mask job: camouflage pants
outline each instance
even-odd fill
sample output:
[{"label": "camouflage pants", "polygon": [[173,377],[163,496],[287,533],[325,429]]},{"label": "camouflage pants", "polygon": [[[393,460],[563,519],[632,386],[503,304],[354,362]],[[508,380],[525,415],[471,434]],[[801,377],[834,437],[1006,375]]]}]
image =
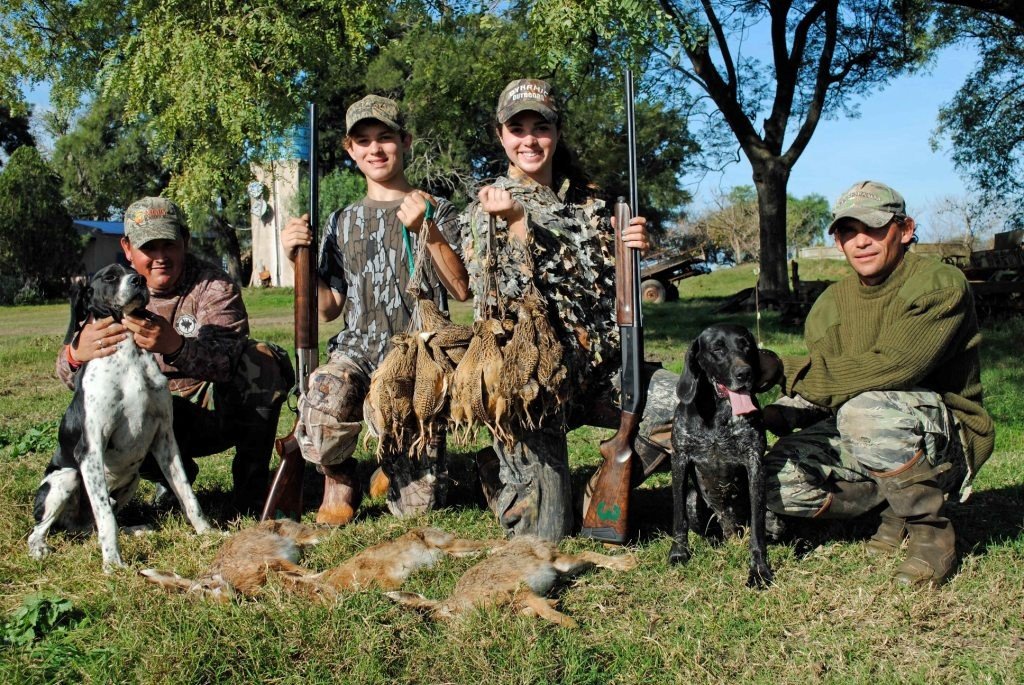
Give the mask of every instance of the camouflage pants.
[{"label": "camouflage pants", "polygon": [[[281,406],[294,384],[294,372],[287,352],[273,343],[250,340],[243,352],[231,378],[223,383],[205,382],[187,396],[177,395],[173,397],[174,431],[190,481],[195,479],[199,467],[193,459],[216,454],[234,446],[235,452],[232,464],[233,486],[233,503],[237,510],[245,513],[258,512],[267,492],[271,453],[276,435]],[[148,456],[142,467],[142,476],[163,484],[163,476],[153,457]]]},{"label": "camouflage pants", "polygon": [[[558,425],[551,425],[536,430],[524,431],[512,445],[507,447],[496,439],[491,447],[499,458],[499,481],[495,507],[500,524],[511,534],[531,534],[557,541],[572,532],[574,521],[566,431]],[[668,454],[667,448],[651,440],[653,434],[662,432],[671,420],[677,402],[676,393],[677,375],[653,365],[646,365],[643,371],[647,387],[647,400],[642,417],[637,445],[644,463]],[[609,427],[617,413],[608,411],[616,406],[618,377],[584,409],[569,417],[568,426],[595,425]]]},{"label": "camouflage pants", "polygon": [[[777,513],[802,517],[814,517],[826,502],[835,481],[853,482],[873,480],[872,474],[892,471],[906,465],[920,449],[931,465],[950,463],[952,467],[939,477],[940,485],[946,493],[956,490],[965,482],[966,466],[957,424],[950,409],[943,404],[938,393],[926,390],[907,391],[869,391],[855,397],[843,405],[837,412],[779,440],[768,452],[765,458],[768,508]],[[799,414],[805,411],[820,414],[822,410],[795,398],[783,398],[776,404],[793,423],[800,423]]]},{"label": "camouflage pants", "polygon": [[[299,401],[299,423],[295,433],[305,460],[321,466],[337,466],[354,455],[363,425],[363,405],[367,397],[372,367],[368,360],[334,352],[328,361],[311,373],[307,394]],[[436,444],[432,444],[423,460],[414,462],[406,455],[382,455],[381,468],[390,481],[386,504],[395,516],[412,516],[442,505],[448,487],[443,435]]]}]

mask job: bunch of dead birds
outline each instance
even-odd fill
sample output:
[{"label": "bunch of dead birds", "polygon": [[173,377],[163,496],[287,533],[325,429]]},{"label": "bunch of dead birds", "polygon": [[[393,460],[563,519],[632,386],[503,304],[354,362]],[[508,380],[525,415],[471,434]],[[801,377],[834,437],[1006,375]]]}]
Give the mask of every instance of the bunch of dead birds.
[{"label": "bunch of dead birds", "polygon": [[435,434],[446,425],[456,439],[466,443],[482,425],[500,440],[510,443],[522,428],[535,428],[559,413],[559,407],[565,402],[568,371],[563,359],[565,352],[552,327],[540,296],[531,290],[510,305],[506,317],[482,319],[471,326],[456,325],[429,299],[419,299],[414,332],[393,337],[392,349],[372,376],[364,414],[369,427],[369,434],[378,439],[377,456],[404,454],[419,459]]}]

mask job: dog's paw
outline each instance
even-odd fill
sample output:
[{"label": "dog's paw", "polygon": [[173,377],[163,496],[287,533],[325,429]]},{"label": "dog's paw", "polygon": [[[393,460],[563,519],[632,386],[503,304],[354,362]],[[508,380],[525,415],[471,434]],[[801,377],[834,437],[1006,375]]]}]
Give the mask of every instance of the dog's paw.
[{"label": "dog's paw", "polygon": [[688,546],[674,541],[669,553],[668,560],[671,565],[678,565],[687,563],[691,557],[691,552]]},{"label": "dog's paw", "polygon": [[44,539],[34,539],[30,537],[28,545],[30,557],[36,560],[41,560],[47,557],[53,552],[53,548],[46,543]]},{"label": "dog's paw", "polygon": [[122,527],[121,531],[124,535],[136,537],[144,535],[154,530],[153,526],[146,524],[139,525]]},{"label": "dog's paw", "polygon": [[126,568],[126,565],[120,557],[110,559],[106,559],[103,561],[102,568],[104,574],[111,574]]},{"label": "dog's paw", "polygon": [[203,518],[199,518],[194,524],[195,531],[198,535],[202,535],[212,533],[217,531],[212,527],[210,523]]},{"label": "dog's paw", "polygon": [[774,582],[774,575],[771,569],[767,565],[751,567],[746,585],[751,588],[755,588],[759,590],[764,590],[771,586]]}]

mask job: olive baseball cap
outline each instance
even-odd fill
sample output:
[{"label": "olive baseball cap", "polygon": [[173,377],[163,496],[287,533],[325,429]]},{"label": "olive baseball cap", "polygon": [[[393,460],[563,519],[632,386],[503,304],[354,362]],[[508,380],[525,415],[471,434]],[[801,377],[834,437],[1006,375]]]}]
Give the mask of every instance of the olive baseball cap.
[{"label": "olive baseball cap", "polygon": [[537,112],[549,123],[558,124],[558,110],[556,94],[553,87],[546,81],[537,79],[518,79],[511,82],[506,86],[499,97],[496,113],[497,123],[503,124],[516,114],[525,111]]},{"label": "olive baseball cap", "polygon": [[145,197],[131,204],[125,212],[124,221],[124,233],[133,246],[140,247],[153,240],[177,240],[186,236],[180,208],[174,203],[162,197]]},{"label": "olive baseball cap", "polygon": [[363,120],[377,120],[397,133],[401,133],[404,129],[404,122],[397,103],[389,98],[371,94],[366,96],[350,106],[346,113],[346,135],[350,135],[353,128]]},{"label": "olive baseball cap", "polygon": [[829,235],[833,232],[840,221],[847,218],[857,219],[873,229],[887,225],[896,216],[905,216],[906,210],[904,198],[890,186],[874,181],[859,181],[838,197],[832,211],[832,221],[828,230]]}]

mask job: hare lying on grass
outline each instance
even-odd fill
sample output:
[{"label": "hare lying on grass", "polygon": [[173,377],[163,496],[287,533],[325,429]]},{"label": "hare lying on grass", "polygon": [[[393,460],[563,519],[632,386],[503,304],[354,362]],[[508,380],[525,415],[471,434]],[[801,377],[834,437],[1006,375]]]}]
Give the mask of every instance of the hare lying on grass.
[{"label": "hare lying on grass", "polygon": [[468,570],[457,583],[451,597],[442,601],[429,600],[418,594],[407,592],[386,592],[387,596],[404,605],[426,611],[433,617],[444,620],[455,618],[477,607],[509,606],[524,615],[541,617],[565,627],[577,627],[576,621],[555,609],[556,600],[544,597],[561,577],[572,576],[595,566],[622,571],[633,569],[638,564],[632,555],[614,557],[587,551],[575,555],[561,553],[555,543],[530,536],[520,536],[512,539],[485,559]]},{"label": "hare lying on grass", "polygon": [[199,593],[219,601],[228,602],[238,593],[251,597],[257,595],[267,581],[268,573],[273,572],[289,589],[322,598],[333,598],[339,591],[378,587],[384,589],[398,588],[414,571],[432,566],[445,555],[463,556],[481,551],[504,542],[465,540],[435,528],[415,529],[393,540],[366,549],[336,567],[318,573],[297,564],[301,549],[315,543],[329,531],[286,520],[263,522],[252,528],[237,533],[224,543],[207,573],[195,580],[184,578],[172,572],[149,569],[140,572],[149,580],[166,588]]}]

